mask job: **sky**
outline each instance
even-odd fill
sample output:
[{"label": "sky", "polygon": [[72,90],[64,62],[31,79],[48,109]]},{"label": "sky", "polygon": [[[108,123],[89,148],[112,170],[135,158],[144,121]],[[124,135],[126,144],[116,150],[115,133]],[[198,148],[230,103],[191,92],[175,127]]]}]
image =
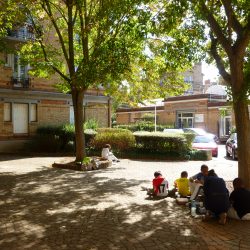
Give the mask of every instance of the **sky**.
[{"label": "sky", "polygon": [[219,73],[216,67],[213,65],[212,64],[208,65],[207,63],[203,62],[202,63],[202,72],[204,75],[203,79],[206,80],[211,79],[209,80],[214,81],[218,78],[219,74]]}]

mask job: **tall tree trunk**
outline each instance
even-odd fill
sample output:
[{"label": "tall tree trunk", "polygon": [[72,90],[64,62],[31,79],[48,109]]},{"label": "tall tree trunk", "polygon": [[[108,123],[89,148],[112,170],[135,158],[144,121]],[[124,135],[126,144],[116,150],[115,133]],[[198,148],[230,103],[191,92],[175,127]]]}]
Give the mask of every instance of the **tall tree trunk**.
[{"label": "tall tree trunk", "polygon": [[236,56],[230,61],[231,71],[231,75],[233,99],[233,105],[234,109],[236,126],[237,134],[238,142],[237,140],[238,146],[238,176],[243,179],[247,187],[250,188],[250,156],[249,158],[250,150],[250,124],[247,98],[243,98],[246,96],[241,92],[244,91],[244,82],[243,63],[236,60]]},{"label": "tall tree trunk", "polygon": [[86,156],[85,147],[85,140],[83,126],[84,119],[83,114],[83,106],[84,90],[80,90],[74,89],[72,91],[72,97],[74,112],[75,132],[75,146],[76,150],[75,154],[76,158],[76,162],[82,161],[85,156]]}]

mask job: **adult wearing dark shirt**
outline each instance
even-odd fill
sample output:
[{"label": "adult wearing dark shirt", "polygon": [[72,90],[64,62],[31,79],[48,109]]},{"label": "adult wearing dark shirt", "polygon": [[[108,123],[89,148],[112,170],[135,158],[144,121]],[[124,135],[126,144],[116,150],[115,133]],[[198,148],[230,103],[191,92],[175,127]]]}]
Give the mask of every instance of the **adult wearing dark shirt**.
[{"label": "adult wearing dark shirt", "polygon": [[208,174],[208,166],[204,164],[202,165],[201,166],[201,171],[195,175],[189,178],[189,184],[191,195],[190,200],[195,200],[199,193],[204,183],[204,179]]},{"label": "adult wearing dark shirt", "polygon": [[225,224],[226,222],[227,212],[230,206],[229,198],[229,194],[225,184],[225,181],[221,178],[220,178],[215,174],[214,170],[209,170],[208,175],[205,179],[203,188],[204,192],[205,200],[204,198],[205,207],[208,212],[207,217],[214,215],[215,217],[219,217],[219,223],[221,224]]},{"label": "adult wearing dark shirt", "polygon": [[244,188],[244,184],[242,179],[238,178],[235,178],[233,182],[234,190],[231,194],[230,197],[230,201],[232,205],[228,212],[228,216],[231,218],[238,219],[246,220],[250,220],[250,191]]}]

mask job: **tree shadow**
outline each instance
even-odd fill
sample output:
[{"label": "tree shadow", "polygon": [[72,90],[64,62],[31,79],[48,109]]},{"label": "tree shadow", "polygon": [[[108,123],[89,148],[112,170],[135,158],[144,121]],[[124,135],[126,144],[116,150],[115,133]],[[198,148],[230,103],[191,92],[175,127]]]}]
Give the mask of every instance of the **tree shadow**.
[{"label": "tree shadow", "polygon": [[110,175],[122,168],[118,165],[104,170],[85,172],[80,172],[44,167],[39,171],[22,174],[5,173],[0,175],[0,194],[1,198],[0,217],[0,249],[107,249],[199,249],[209,249],[210,241],[220,242],[225,249],[229,244],[242,241],[250,234],[250,223],[231,222],[223,228],[218,226],[216,222],[203,223],[190,217],[188,209],[182,206],[177,206],[171,197],[161,200],[148,201],[144,199],[145,193],[138,191],[145,181],[122,177],[118,178],[111,178]]}]

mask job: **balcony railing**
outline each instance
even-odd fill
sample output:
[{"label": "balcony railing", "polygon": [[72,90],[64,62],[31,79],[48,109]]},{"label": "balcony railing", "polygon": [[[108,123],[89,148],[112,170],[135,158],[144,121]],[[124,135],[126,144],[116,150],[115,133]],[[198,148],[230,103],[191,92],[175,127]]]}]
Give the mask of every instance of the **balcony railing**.
[{"label": "balcony railing", "polygon": [[21,29],[17,30],[10,30],[7,32],[7,36],[10,38],[13,38],[17,40],[21,40],[23,41],[30,40],[34,40],[35,38],[35,37],[34,33],[28,31],[28,29]]},{"label": "balcony railing", "polygon": [[30,87],[30,78],[24,78],[16,77],[12,77],[11,79],[11,83],[13,88],[24,88],[26,89]]}]

